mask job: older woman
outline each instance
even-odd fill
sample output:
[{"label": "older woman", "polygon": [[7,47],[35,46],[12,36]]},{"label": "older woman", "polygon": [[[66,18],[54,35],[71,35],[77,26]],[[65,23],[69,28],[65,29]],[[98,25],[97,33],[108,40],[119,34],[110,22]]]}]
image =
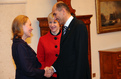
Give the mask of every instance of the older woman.
[{"label": "older woman", "polygon": [[33,29],[31,25],[31,22],[27,16],[23,15],[18,15],[20,16],[17,16],[14,20],[12,24],[13,42],[12,47],[12,55],[16,65],[16,74],[15,79],[39,79],[43,77],[44,76],[49,77],[53,74],[51,73],[50,73],[45,69],[40,70],[39,68],[41,67],[41,63],[39,63],[36,57],[36,53],[34,51],[25,41],[28,37],[31,37],[31,33]]},{"label": "older woman", "polygon": [[[60,42],[62,31],[60,30],[60,26],[57,20],[56,21],[52,13],[51,12],[48,16],[48,22],[50,31],[45,35],[41,37],[40,38],[38,44],[37,53],[37,57],[39,61],[42,65],[41,69],[42,69],[47,66],[53,66],[51,65],[55,62],[59,55],[60,49]],[[49,79],[57,79],[57,75],[55,72],[52,77]],[[45,79],[47,78],[42,78]]]}]

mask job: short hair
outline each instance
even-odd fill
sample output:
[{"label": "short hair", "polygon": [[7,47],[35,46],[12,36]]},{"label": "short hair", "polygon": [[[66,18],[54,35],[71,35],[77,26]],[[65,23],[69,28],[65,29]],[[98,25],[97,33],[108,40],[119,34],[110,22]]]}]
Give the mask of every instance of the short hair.
[{"label": "short hair", "polygon": [[22,38],[23,34],[23,30],[22,26],[25,25],[25,24],[29,18],[27,16],[23,15],[18,15],[13,21],[12,25],[12,29],[13,37],[15,36],[15,38]]},{"label": "short hair", "polygon": [[56,7],[58,11],[61,11],[63,7],[64,8],[65,8],[67,12],[71,13],[70,12],[70,10],[68,6],[67,7],[67,3],[66,5],[63,1],[59,1],[58,3],[57,1]]},{"label": "short hair", "polygon": [[51,20],[55,20],[53,13],[50,13],[48,16],[48,22]]}]

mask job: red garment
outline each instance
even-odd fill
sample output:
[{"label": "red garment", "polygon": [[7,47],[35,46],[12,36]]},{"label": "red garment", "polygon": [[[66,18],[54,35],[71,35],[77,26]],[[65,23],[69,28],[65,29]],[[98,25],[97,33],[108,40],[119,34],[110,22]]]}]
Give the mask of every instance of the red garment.
[{"label": "red garment", "polygon": [[[56,36],[52,35],[49,31],[47,34],[41,37],[40,37],[37,49],[37,57],[39,61],[42,65],[40,69],[44,69],[44,67],[48,66],[52,66],[52,65],[56,60],[59,54],[60,50],[60,41],[62,32],[60,32],[60,34]],[[57,77],[57,74],[55,73],[54,72],[53,77]]]}]

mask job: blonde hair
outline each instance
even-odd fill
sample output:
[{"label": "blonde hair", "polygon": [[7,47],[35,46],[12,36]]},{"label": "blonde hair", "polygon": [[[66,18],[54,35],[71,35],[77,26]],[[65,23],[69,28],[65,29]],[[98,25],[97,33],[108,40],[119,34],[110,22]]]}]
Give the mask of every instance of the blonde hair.
[{"label": "blonde hair", "polygon": [[53,13],[50,13],[48,16],[48,22],[51,20],[55,20]]},{"label": "blonde hair", "polygon": [[23,15],[18,15],[13,21],[12,25],[12,29],[13,37],[15,36],[17,38],[22,38],[23,34],[23,31],[22,26],[25,25],[25,24],[29,18],[27,16]]}]

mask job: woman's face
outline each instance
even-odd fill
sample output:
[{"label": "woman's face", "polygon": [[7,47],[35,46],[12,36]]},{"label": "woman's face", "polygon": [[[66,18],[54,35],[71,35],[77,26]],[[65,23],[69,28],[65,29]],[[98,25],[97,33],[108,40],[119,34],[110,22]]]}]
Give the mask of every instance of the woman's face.
[{"label": "woman's face", "polygon": [[31,37],[31,33],[33,29],[31,25],[31,21],[30,22],[29,18],[25,24],[24,26],[23,24],[23,32],[24,32],[23,36],[24,40],[29,37]]},{"label": "woman's face", "polygon": [[49,27],[52,33],[57,34],[59,32],[60,28],[60,26],[57,20],[50,20],[49,23]]}]

